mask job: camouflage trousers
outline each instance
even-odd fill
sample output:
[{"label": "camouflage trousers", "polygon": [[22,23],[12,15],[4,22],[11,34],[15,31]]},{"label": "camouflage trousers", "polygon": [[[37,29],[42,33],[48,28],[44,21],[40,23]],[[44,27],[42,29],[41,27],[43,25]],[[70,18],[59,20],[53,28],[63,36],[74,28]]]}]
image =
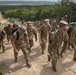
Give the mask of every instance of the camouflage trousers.
[{"label": "camouflage trousers", "polygon": [[40,45],[42,50],[45,50],[46,49],[46,45],[47,39],[45,38],[41,38],[41,44]]},{"label": "camouflage trousers", "polygon": [[74,51],[74,56],[72,57],[76,58],[76,51]]},{"label": "camouflage trousers", "polygon": [[48,48],[48,52],[52,60],[51,64],[53,64],[51,65],[56,67],[57,62],[58,60],[58,58],[59,54],[58,56],[59,52],[58,49],[56,47],[52,47],[49,43]]},{"label": "camouflage trousers", "polygon": [[4,53],[5,51],[5,44],[2,42],[0,42],[0,49],[1,47]]},{"label": "camouflage trousers", "polygon": [[34,44],[33,39],[31,39],[30,41],[29,39],[30,46],[31,48]]},{"label": "camouflage trousers", "polygon": [[11,35],[7,35],[7,40],[9,43],[10,38],[11,40]]},{"label": "camouflage trousers", "polygon": [[26,44],[24,43],[20,45],[15,45],[17,50],[18,50],[18,52],[17,54],[14,50],[14,53],[15,61],[17,61],[19,50],[21,49],[24,55],[25,61],[26,59],[26,65],[28,62],[28,50],[26,48]]}]

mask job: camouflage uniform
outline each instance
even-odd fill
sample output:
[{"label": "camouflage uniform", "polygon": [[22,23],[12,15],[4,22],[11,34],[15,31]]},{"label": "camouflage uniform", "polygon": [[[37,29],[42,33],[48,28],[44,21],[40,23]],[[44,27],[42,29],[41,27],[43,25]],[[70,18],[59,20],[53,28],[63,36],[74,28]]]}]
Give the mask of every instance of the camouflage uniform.
[{"label": "camouflage uniform", "polygon": [[[50,32],[49,36],[49,40],[48,51],[49,55],[48,58],[49,62],[51,57],[52,61],[52,67],[53,71],[57,72],[56,71],[56,67],[57,61],[59,57],[60,52],[60,48],[62,44],[62,42],[63,42],[67,41],[68,43],[68,35],[66,31],[65,32],[61,34],[59,30],[55,32]],[[65,45],[63,45],[62,50],[64,46]],[[65,47],[66,49],[66,44]]]},{"label": "camouflage uniform", "polygon": [[41,25],[39,20],[36,26],[38,32],[39,29]]},{"label": "camouflage uniform", "polygon": [[52,31],[56,31],[57,30],[57,26],[56,19],[53,19],[52,24],[51,22]]},{"label": "camouflage uniform", "polygon": [[[69,34],[69,42],[73,49],[74,47],[75,50],[76,47],[76,27],[75,25]],[[74,55],[73,60],[76,61],[76,49],[74,52]]]},{"label": "camouflage uniform", "polygon": [[11,38],[12,32],[12,27],[9,23],[8,26],[5,26],[4,29],[7,35],[7,37],[8,43]]},{"label": "camouflage uniform", "polygon": [[5,51],[5,46],[3,41],[5,36],[5,31],[4,30],[0,30],[0,49],[2,47],[4,53]]},{"label": "camouflage uniform", "polygon": [[44,54],[44,51],[46,48],[47,36],[49,32],[50,30],[51,32],[51,28],[50,24],[46,24],[46,27],[45,24],[46,23],[48,22],[46,18],[44,21],[44,24],[40,27],[39,31],[40,39],[40,45],[42,50],[42,54]]},{"label": "camouflage uniform", "polygon": [[[27,25],[27,29],[29,40],[30,46],[31,48],[34,44],[33,39],[33,33],[35,36],[35,40],[37,40],[37,33],[34,27],[33,27],[31,22],[28,22]],[[31,28],[28,27],[31,26]]]},{"label": "camouflage uniform", "polygon": [[[27,34],[28,36],[26,29],[22,27],[20,27],[19,30],[13,33],[12,38],[12,43],[14,40],[15,47],[16,45],[16,49],[17,49],[19,53],[20,48],[21,49],[24,55],[24,57],[26,61],[27,66],[31,66],[28,64],[28,50],[26,48],[26,44],[24,40],[26,37]],[[15,50],[14,50],[15,62],[17,62],[18,53],[15,52]],[[19,33],[20,29],[23,33],[21,34]],[[17,33],[18,32],[18,35]],[[13,46],[13,43],[12,44]]]}]

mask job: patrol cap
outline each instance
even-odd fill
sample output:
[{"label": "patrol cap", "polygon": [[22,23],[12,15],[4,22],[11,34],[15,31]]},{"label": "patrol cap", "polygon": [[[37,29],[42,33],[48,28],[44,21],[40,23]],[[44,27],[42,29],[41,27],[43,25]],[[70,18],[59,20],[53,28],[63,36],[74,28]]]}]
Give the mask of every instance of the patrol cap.
[{"label": "patrol cap", "polygon": [[47,19],[44,19],[44,22],[49,22],[51,20]]},{"label": "patrol cap", "polygon": [[32,24],[32,22],[30,21],[28,21],[27,24]]},{"label": "patrol cap", "polygon": [[67,25],[69,24],[65,21],[63,20],[59,22],[61,23],[59,24]]},{"label": "patrol cap", "polygon": [[67,18],[68,16],[67,15],[63,16]]},{"label": "patrol cap", "polygon": [[68,23],[67,22],[62,20],[61,22],[60,20],[60,24],[59,27],[62,27],[67,30],[68,28],[69,30]]},{"label": "patrol cap", "polygon": [[18,28],[24,32],[26,31],[26,27],[22,26],[18,26],[20,27]]}]

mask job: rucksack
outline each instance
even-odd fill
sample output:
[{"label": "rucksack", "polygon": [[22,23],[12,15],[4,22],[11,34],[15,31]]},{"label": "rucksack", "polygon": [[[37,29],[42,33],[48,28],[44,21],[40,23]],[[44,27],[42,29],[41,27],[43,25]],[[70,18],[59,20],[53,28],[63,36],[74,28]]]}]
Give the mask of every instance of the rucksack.
[{"label": "rucksack", "polygon": [[12,36],[14,32],[18,31],[18,28],[12,30]]}]

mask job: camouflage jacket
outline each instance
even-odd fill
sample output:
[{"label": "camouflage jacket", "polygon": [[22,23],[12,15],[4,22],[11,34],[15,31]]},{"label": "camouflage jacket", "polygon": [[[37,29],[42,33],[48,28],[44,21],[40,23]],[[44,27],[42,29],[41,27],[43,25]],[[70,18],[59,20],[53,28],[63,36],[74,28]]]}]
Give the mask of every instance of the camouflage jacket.
[{"label": "camouflage jacket", "polygon": [[51,26],[49,25],[46,26],[42,25],[39,30],[40,37],[45,37],[46,38],[48,33],[51,31]]},{"label": "camouflage jacket", "polygon": [[34,27],[30,28],[32,29],[27,28],[28,36],[30,40],[33,39],[33,35],[35,35],[36,40],[37,38],[37,33]]},{"label": "camouflage jacket", "polygon": [[[54,33],[50,32],[49,37],[49,46],[50,44],[51,48],[55,48],[55,47],[59,49],[59,48],[62,44],[62,42],[63,42],[67,41],[67,43],[69,38],[67,32],[66,31],[62,34],[59,33],[59,31],[55,31],[57,32],[52,32]],[[63,45],[64,45],[65,44],[63,44]]]}]

